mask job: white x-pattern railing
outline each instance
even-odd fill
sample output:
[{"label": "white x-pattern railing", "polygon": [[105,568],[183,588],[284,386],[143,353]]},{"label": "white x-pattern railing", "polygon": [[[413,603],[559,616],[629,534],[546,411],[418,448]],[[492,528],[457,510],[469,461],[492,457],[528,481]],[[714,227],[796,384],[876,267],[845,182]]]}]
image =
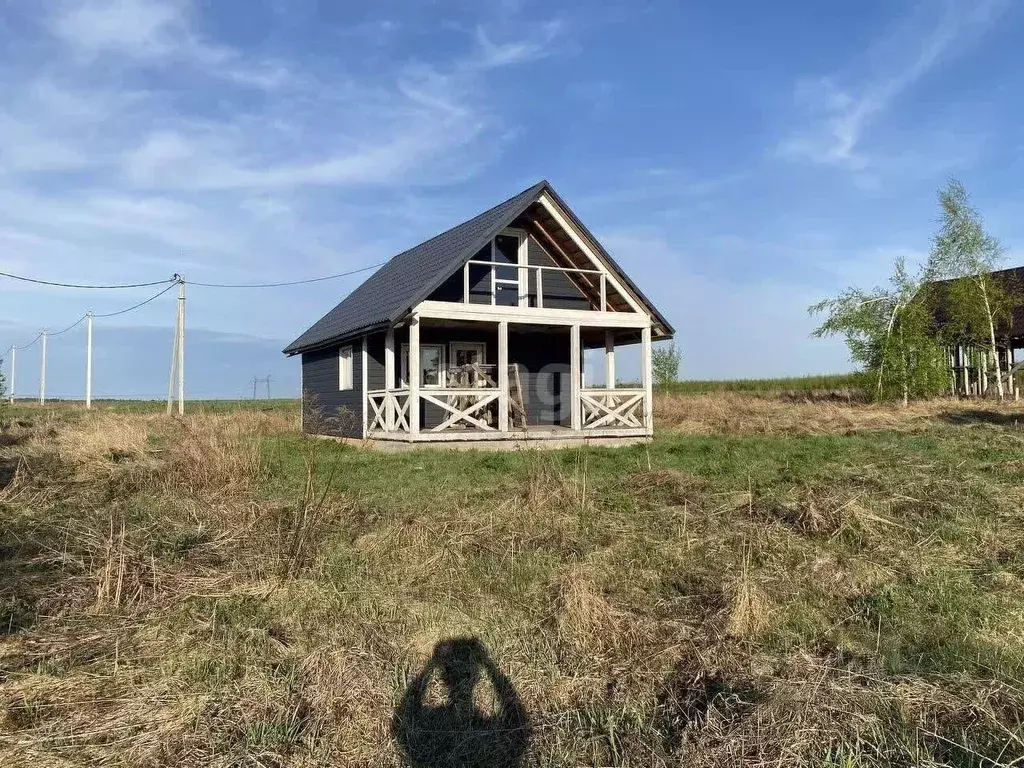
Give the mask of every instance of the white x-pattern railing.
[{"label": "white x-pattern railing", "polygon": [[485,431],[495,431],[496,427],[487,410],[490,405],[498,400],[501,391],[494,389],[470,388],[451,389],[453,388],[421,391],[422,400],[433,404],[443,409],[445,420],[433,427],[428,431],[439,432],[453,428],[475,428]]},{"label": "white x-pattern railing", "polygon": [[372,390],[367,393],[367,400],[370,411],[368,428],[370,432],[378,431],[387,432],[410,432],[409,414],[410,410],[410,399],[408,390]]},{"label": "white x-pattern railing", "polygon": [[[490,432],[497,431],[495,415],[500,391],[492,388],[441,388],[420,391],[421,404],[429,403],[443,411],[443,419],[425,431],[438,432],[454,429],[473,429]],[[589,388],[580,390],[582,425],[583,430],[616,429],[620,428],[637,429],[644,428],[647,405],[645,390],[630,388]],[[368,392],[368,432],[410,433],[410,399],[408,389],[396,390],[376,390]]]},{"label": "white x-pattern railing", "polygon": [[582,429],[594,429],[620,427],[629,428],[642,428],[644,424],[646,393],[643,389],[591,389],[581,389],[580,396],[582,408]]}]

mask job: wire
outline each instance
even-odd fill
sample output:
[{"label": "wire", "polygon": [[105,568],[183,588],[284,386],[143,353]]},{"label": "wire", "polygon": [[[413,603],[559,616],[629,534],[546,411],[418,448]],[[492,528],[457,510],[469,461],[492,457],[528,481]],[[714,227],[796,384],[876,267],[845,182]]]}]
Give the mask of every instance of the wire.
[{"label": "wire", "polygon": [[85,314],[77,320],[71,325],[58,332],[48,332],[47,336],[51,337],[60,335],[71,330],[80,324],[89,315]]},{"label": "wire", "polygon": [[12,346],[12,349],[17,350],[22,350],[28,348],[32,346],[43,336],[43,332],[40,332],[33,340],[26,344],[21,346]]},{"label": "wire", "polygon": [[250,284],[224,284],[200,282],[186,281],[189,285],[201,286],[201,287],[242,289],[249,288],[267,288],[291,286],[319,282],[336,279],[353,275],[383,266],[387,261],[374,264],[338,274],[315,278],[285,282]]},{"label": "wire", "polygon": [[[143,306],[153,301],[169,291],[178,284],[177,277],[174,282],[167,286],[157,293],[150,297],[128,308],[110,313],[94,314],[93,318],[106,318],[113,317],[130,312]],[[11,349],[21,350],[30,347],[36,343],[44,334],[48,337],[52,337],[60,335],[69,331],[76,327],[84,320],[88,317],[88,313],[74,322],[74,323],[60,331],[51,333],[45,331],[41,332],[30,342],[21,346],[12,346]]]},{"label": "wire", "polygon": [[177,275],[171,278],[157,281],[129,284],[75,284],[50,281],[27,277],[4,272],[0,272],[0,276],[16,280],[38,284],[68,288],[83,289],[122,289],[148,287],[165,284],[169,282],[174,283],[179,279]]},{"label": "wire", "polygon": [[153,301],[173,288],[179,283],[176,281],[167,286],[162,290],[145,300],[125,309],[109,313],[99,314],[94,314],[93,317],[98,318],[104,318],[113,317],[130,312],[143,306]]}]

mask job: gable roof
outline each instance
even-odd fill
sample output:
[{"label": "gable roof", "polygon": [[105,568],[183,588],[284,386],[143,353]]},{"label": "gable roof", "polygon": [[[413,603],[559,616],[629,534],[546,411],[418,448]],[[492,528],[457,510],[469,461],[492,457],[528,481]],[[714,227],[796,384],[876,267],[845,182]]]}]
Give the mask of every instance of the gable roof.
[{"label": "gable roof", "polygon": [[545,192],[549,193],[569,215],[572,221],[598,248],[611,267],[622,277],[628,286],[651,311],[671,335],[674,331],[671,326],[644,296],[564,203],[547,181],[543,180],[494,207],[394,257],[376,271],[337,305],[284,349],[285,354],[292,355],[364,332],[391,325],[421,299],[426,286],[431,290],[518,217]]}]

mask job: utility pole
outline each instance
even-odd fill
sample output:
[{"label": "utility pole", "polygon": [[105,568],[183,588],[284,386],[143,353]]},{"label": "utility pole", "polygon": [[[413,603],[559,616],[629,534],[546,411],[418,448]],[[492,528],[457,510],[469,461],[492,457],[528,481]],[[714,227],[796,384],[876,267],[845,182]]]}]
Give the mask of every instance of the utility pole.
[{"label": "utility pole", "polygon": [[39,405],[45,404],[46,372],[47,335],[47,331],[43,330],[41,335],[42,345],[40,382]]},{"label": "utility pole", "polygon": [[266,380],[267,399],[270,400],[271,396],[271,374],[268,373]]},{"label": "utility pole", "polygon": [[166,412],[169,417],[172,413],[172,406],[174,399],[175,382],[177,374],[179,359],[180,327],[181,321],[181,296],[182,290],[180,282],[181,278],[176,273],[174,276],[179,282],[179,299],[175,315],[175,324],[169,378]]},{"label": "utility pole", "polygon": [[185,282],[183,278],[179,278],[178,317],[178,337],[177,348],[178,358],[177,362],[178,384],[178,413],[180,417],[184,414],[184,396],[185,336],[184,330],[185,324]]},{"label": "utility pole", "polygon": [[252,400],[256,400],[256,390],[258,381],[257,377],[253,376],[251,380],[252,388]]},{"label": "utility pole", "polygon": [[86,409],[91,409],[92,389],[92,348],[93,326],[93,314],[91,310],[87,312],[86,357],[86,379],[85,402]]},{"label": "utility pole", "polygon": [[17,348],[12,346],[11,357],[9,391],[9,403],[13,404],[15,397],[15,374],[16,354]]}]

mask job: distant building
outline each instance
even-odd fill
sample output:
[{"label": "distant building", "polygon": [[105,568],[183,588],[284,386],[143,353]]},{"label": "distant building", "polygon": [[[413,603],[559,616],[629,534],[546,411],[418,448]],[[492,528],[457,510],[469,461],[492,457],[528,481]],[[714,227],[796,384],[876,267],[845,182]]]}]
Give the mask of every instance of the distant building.
[{"label": "distant building", "polygon": [[[1009,305],[996,324],[996,344],[1005,393],[1019,399],[1018,374],[1024,363],[1016,360],[1018,350],[1024,349],[1024,266],[991,272],[992,279],[1009,299]],[[995,366],[990,345],[955,344],[949,351],[951,394],[967,397],[987,396],[996,390]],[[951,281],[939,281],[930,286],[936,293],[934,299],[936,303],[935,317],[938,327],[947,326],[950,320],[946,302],[946,290]]]}]

